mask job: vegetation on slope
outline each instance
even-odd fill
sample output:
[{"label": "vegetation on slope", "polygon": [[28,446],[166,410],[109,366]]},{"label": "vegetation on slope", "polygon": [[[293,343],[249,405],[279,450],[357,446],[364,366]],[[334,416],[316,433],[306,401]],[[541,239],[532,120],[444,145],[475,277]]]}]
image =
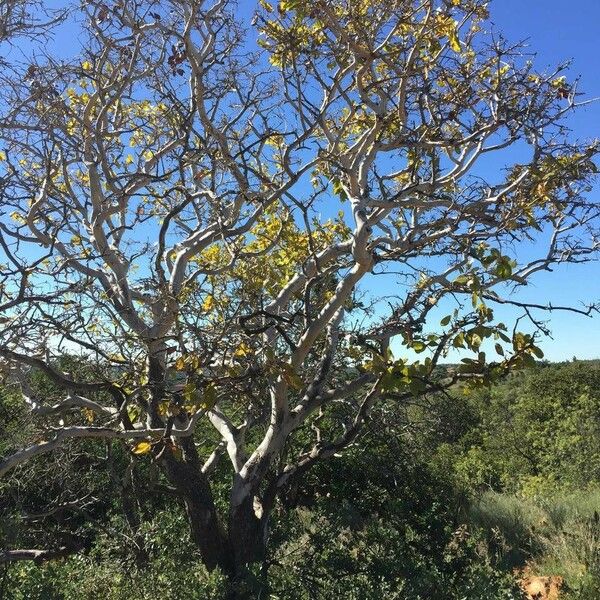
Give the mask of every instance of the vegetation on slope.
[{"label": "vegetation on slope", "polygon": [[[565,597],[592,600],[600,591],[600,362],[578,362],[539,366],[520,373],[485,392],[431,398],[418,404],[382,407],[386,414],[370,423],[360,446],[319,466],[280,503],[272,536],[274,549],[248,580],[257,597],[297,600],[316,598],[472,599],[519,598],[516,571],[565,577]],[[117,446],[91,442],[88,447],[66,448],[60,455],[41,459],[4,481],[0,489],[2,512],[2,546],[9,547],[78,543],[82,551],[51,561],[5,563],[0,580],[0,597],[12,600],[102,598],[109,600],[152,599],[159,595],[184,599],[227,597],[227,582],[218,571],[208,573],[189,542],[181,503],[155,472],[148,456],[139,457],[130,469],[126,455],[109,462],[106,453],[119,453]],[[12,426],[21,416],[13,395],[4,388],[1,395],[3,453],[25,433]],[[35,514],[49,493],[60,489],[67,506],[45,515]],[[68,499],[85,497],[84,509],[69,510]],[[45,472],[41,488],[39,472]]]}]

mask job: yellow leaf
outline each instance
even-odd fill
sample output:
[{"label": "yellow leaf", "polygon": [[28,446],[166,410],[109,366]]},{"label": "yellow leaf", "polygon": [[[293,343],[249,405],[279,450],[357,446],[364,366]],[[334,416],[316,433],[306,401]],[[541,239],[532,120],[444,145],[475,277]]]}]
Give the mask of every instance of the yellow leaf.
[{"label": "yellow leaf", "polygon": [[450,46],[455,52],[459,52],[461,51],[461,47],[459,39],[456,30],[457,29],[453,29],[448,32],[448,37],[450,45]]},{"label": "yellow leaf", "polygon": [[439,15],[436,24],[436,33],[441,37],[446,36],[448,39],[450,47],[457,52],[461,52],[461,47],[457,30],[458,24],[455,20],[448,16],[443,15]]},{"label": "yellow leaf", "polygon": [[88,61],[84,61],[81,66],[82,66],[82,69],[86,71],[91,69],[92,68],[92,64]]},{"label": "yellow leaf", "polygon": [[6,160],[6,155],[4,151],[0,151],[0,162]]},{"label": "yellow leaf", "polygon": [[150,452],[151,448],[151,444],[149,442],[145,441],[140,441],[142,442],[138,442],[132,449],[132,452],[137,455],[141,455]]},{"label": "yellow leaf", "polygon": [[252,348],[245,343],[246,342],[241,342],[240,344],[235,351],[234,354],[235,357],[244,357],[248,355],[252,352]]},{"label": "yellow leaf", "polygon": [[215,301],[213,296],[209,294],[210,295],[207,295],[203,302],[202,307],[202,308],[205,312],[209,312],[213,310],[215,306]]},{"label": "yellow leaf", "polygon": [[125,160],[125,164],[128,165],[133,163],[134,161],[133,156],[130,154],[128,154]]},{"label": "yellow leaf", "polygon": [[82,408],[82,412],[84,416],[89,423],[93,422],[95,418],[95,412],[87,408]]}]

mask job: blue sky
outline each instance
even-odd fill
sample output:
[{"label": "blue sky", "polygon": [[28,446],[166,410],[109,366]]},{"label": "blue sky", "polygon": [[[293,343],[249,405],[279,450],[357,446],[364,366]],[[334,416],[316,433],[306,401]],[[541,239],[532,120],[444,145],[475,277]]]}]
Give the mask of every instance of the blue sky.
[{"label": "blue sky", "polygon": [[[568,4],[562,0],[491,0],[490,5],[494,28],[511,41],[527,40],[531,51],[538,53],[534,63],[539,71],[568,59],[574,60],[569,79],[581,74],[581,88],[589,98],[600,97],[600,54],[597,50],[600,18],[600,0],[572,0]],[[558,268],[552,273],[540,274],[514,298],[546,304],[581,306],[582,302],[600,301],[600,264],[592,263],[585,265],[566,265]],[[541,345],[549,360],[564,360],[576,356],[580,358],[600,358],[600,315],[590,318],[567,313],[555,312],[546,316],[555,339],[546,339]],[[573,136],[586,139],[600,137],[600,101],[581,110],[570,118],[569,123],[573,130]],[[57,54],[67,55],[77,51],[76,37],[63,30],[52,45]],[[240,0],[240,15],[245,18],[257,3],[252,0]],[[507,310],[498,311],[496,315],[508,323],[516,313]],[[486,165],[486,170],[504,167],[507,156],[503,156],[496,164]],[[64,4],[63,0],[48,1],[47,6],[59,6]],[[600,202],[600,184],[595,192]]]},{"label": "blue sky", "polygon": [[[537,52],[536,65],[540,68],[554,65],[566,59],[573,59],[572,75],[582,75],[581,89],[590,97],[600,97],[600,54],[598,50],[598,39],[600,19],[600,2],[596,0],[496,0],[491,2],[492,19],[498,30],[502,31],[509,40],[528,40],[531,50]],[[579,301],[593,302],[600,299],[600,264],[562,266],[551,273],[540,274],[519,298],[539,301],[577,305]],[[592,319],[564,313],[552,313],[549,320],[554,339],[544,341],[542,346],[549,360],[563,360],[576,356],[580,358],[600,358],[600,314]],[[583,109],[569,120],[575,136],[583,138],[600,137],[600,102]],[[596,186],[595,194],[600,202],[600,186]]]},{"label": "blue sky", "polygon": [[[580,91],[585,92],[586,98],[600,98],[600,55],[597,47],[600,18],[600,0],[574,0],[568,4],[557,0],[491,0],[490,5],[492,29],[503,34],[511,42],[526,41],[529,51],[537,55],[533,60],[538,71],[549,70],[566,60],[573,60],[568,76],[569,81],[581,75]],[[537,273],[525,288],[520,288],[510,297],[517,301],[529,301],[535,304],[584,308],[585,304],[600,302],[600,263],[594,262],[588,264],[556,266],[552,272]],[[533,315],[547,325],[551,332],[551,338],[542,338],[539,344],[549,361],[569,360],[575,356],[579,359],[600,358],[600,315],[588,317],[569,312],[557,311],[550,312],[533,311]],[[572,137],[585,140],[600,138],[600,101],[576,111],[567,121],[572,130]],[[484,168],[486,177],[494,178],[494,172],[523,158],[514,151],[486,160]],[[515,320],[523,313],[519,310],[502,307],[493,306],[496,319],[505,323],[511,328]],[[538,244],[520,249],[520,258],[538,256],[546,251],[541,239]],[[373,295],[392,293],[394,285],[382,278],[374,282]],[[431,314],[432,326],[455,306],[445,302]],[[454,362],[471,353],[452,351],[446,360]],[[519,330],[531,332],[533,328],[525,320],[520,322]],[[600,181],[591,195],[600,202]],[[490,344],[486,344],[481,348],[489,352]]]},{"label": "blue sky", "polygon": [[[511,41],[527,41],[530,50],[538,55],[534,62],[538,70],[549,69],[566,60],[574,59],[568,79],[581,75],[580,89],[590,98],[600,97],[600,54],[597,49],[600,18],[600,0],[573,0],[567,4],[564,0],[491,0],[490,4],[492,27]],[[544,304],[581,306],[600,300],[600,263],[582,265],[565,265],[557,268],[551,273],[539,273],[526,288],[521,289],[514,299]],[[600,315],[590,318],[571,313],[555,312],[535,315],[547,321],[552,334],[552,339],[545,338],[541,344],[547,359],[554,361],[567,360],[575,356],[579,358],[600,358]],[[600,137],[600,102],[580,110],[568,120],[575,137],[587,139]],[[496,317],[510,325],[520,313],[506,309],[495,309]],[[393,291],[389,281],[382,278],[373,282],[378,288],[372,290],[374,296]],[[255,1],[240,0],[240,14],[244,16],[251,14]],[[495,164],[486,164],[486,174],[493,168],[502,169],[512,157],[505,155]],[[459,356],[453,354],[448,359],[454,362]],[[595,191],[600,202],[600,184]],[[440,307],[442,317],[446,312]]]}]

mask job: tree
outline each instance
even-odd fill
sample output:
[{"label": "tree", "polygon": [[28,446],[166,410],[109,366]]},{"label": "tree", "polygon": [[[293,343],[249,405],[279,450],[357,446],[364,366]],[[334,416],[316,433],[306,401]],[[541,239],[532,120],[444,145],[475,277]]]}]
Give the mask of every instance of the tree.
[{"label": "tree", "polygon": [[471,399],[473,410],[479,422],[463,440],[453,440],[456,453],[455,468],[472,488],[491,489],[501,492],[519,492],[531,495],[538,493],[556,494],[560,490],[584,489],[597,484],[600,472],[598,447],[600,424],[598,419],[600,367],[596,362],[580,362],[545,365],[527,371],[520,377],[511,377],[490,391],[482,390]]},{"label": "tree", "polygon": [[[208,568],[219,567],[236,581],[249,565],[265,558],[271,509],[312,466],[360,441],[361,428],[374,406],[387,400],[399,403],[464,382],[479,386],[541,356],[535,334],[511,330],[493,317],[495,304],[520,306],[538,331],[545,331],[534,310],[572,309],[519,302],[510,292],[557,263],[590,261],[595,255],[598,206],[585,198],[596,170],[597,143],[569,141],[564,117],[583,103],[577,81],[566,82],[566,64],[551,72],[537,72],[521,48],[484,31],[488,10],[480,0],[282,1],[276,7],[262,0],[251,23],[243,20],[232,0],[149,2],[89,2],[70,11],[69,26],[77,29],[82,51],[70,61],[56,59],[32,42],[29,61],[3,65],[0,133],[3,216],[0,222],[2,264],[0,355],[6,378],[44,424],[46,436],[2,459],[0,476],[71,440],[92,439],[129,445],[131,461],[153,460],[184,504],[192,536]],[[516,146],[528,157],[487,179],[479,165],[490,153],[507,161]],[[210,480],[226,464],[232,479],[226,509],[219,511]],[[456,369],[440,374],[436,365],[454,348],[475,353]],[[30,381],[41,370],[64,395],[49,402]],[[59,368],[64,353],[85,357],[85,374]],[[522,260],[521,245],[535,238],[546,245],[537,258]],[[396,288],[385,296],[367,294],[366,287],[394,277]],[[498,358],[490,361],[481,346],[494,342]]]}]

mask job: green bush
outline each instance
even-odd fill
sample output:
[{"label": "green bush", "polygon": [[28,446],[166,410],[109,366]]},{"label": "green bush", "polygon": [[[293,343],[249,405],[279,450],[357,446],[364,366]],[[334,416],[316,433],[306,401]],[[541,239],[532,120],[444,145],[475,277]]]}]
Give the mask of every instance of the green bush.
[{"label": "green bush", "polygon": [[516,598],[513,577],[496,569],[482,536],[460,521],[461,510],[449,484],[435,476],[425,463],[415,461],[411,448],[375,440],[380,444],[373,453],[352,452],[322,465],[314,471],[299,494],[305,504],[291,513],[285,524],[293,529],[293,535],[287,530],[276,532],[280,540],[295,540],[283,543],[274,557],[272,592],[275,598],[304,600],[319,598],[377,599],[381,597],[408,600],[470,598]]},{"label": "green bush", "polygon": [[586,488],[590,484],[600,484],[600,362],[574,362],[555,365],[543,365],[515,375],[490,390],[475,394],[468,402],[477,416],[476,425],[451,447],[452,462],[444,465],[454,471],[458,482],[471,491],[491,490],[513,492],[533,496]]}]

